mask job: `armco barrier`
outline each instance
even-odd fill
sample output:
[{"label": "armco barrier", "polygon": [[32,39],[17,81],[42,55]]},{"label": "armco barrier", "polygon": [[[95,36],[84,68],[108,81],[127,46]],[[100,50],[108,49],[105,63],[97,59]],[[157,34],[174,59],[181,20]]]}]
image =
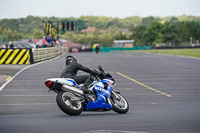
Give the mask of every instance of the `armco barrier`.
[{"label": "armco barrier", "polygon": [[68,53],[69,51],[70,50],[66,47],[53,47],[49,48],[43,48],[35,49],[33,53],[34,58],[34,62],[37,62],[50,59],[55,57],[63,53]]},{"label": "armco barrier", "polygon": [[49,59],[53,58],[63,53],[68,53],[69,51],[69,49],[64,47],[52,47],[50,48],[41,48],[33,50],[31,49],[0,49],[0,64],[33,64],[33,63]]},{"label": "armco barrier", "polygon": [[[100,52],[114,52],[121,51],[134,50],[149,50],[152,48],[149,46],[144,46],[142,47],[134,47],[130,48],[120,47],[102,47],[100,48]],[[95,51],[94,47],[93,50],[94,51]]]},{"label": "armco barrier", "polygon": [[33,63],[32,49],[0,49],[0,64],[29,64]]}]

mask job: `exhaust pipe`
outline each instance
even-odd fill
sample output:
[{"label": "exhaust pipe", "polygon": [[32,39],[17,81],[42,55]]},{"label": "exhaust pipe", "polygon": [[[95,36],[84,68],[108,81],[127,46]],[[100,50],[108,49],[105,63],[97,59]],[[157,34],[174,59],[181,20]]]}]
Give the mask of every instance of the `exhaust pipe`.
[{"label": "exhaust pipe", "polygon": [[73,87],[67,85],[63,85],[64,90],[67,91],[71,92],[76,94],[83,95],[83,91],[79,89],[77,89]]}]

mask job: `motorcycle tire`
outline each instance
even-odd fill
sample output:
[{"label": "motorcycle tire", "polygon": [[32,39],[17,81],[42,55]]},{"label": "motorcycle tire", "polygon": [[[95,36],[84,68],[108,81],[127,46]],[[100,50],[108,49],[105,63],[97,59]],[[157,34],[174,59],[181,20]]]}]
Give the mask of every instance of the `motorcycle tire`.
[{"label": "motorcycle tire", "polygon": [[58,92],[58,94],[56,98],[57,105],[58,105],[61,110],[65,113],[69,115],[79,115],[81,114],[83,110],[83,106],[81,102],[82,101],[76,100],[75,101],[76,97],[74,94],[64,91],[60,91],[62,92]]},{"label": "motorcycle tire", "polygon": [[111,96],[110,100],[112,104],[113,110],[114,111],[120,114],[124,114],[128,112],[129,108],[129,105],[126,99],[119,93],[115,93],[119,98],[120,99],[115,98],[115,95],[114,97],[112,93]]}]

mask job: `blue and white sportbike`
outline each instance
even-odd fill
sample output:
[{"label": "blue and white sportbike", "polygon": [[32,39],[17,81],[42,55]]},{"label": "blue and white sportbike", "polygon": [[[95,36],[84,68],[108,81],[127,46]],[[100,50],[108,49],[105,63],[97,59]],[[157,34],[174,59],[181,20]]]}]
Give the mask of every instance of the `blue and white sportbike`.
[{"label": "blue and white sportbike", "polygon": [[45,81],[45,85],[51,90],[57,93],[57,97],[56,98],[57,104],[61,110],[65,113],[69,115],[78,115],[82,113],[82,111],[108,111],[112,110],[118,113],[122,114],[127,113],[129,109],[129,105],[127,101],[118,91],[114,91],[115,83],[115,81],[113,77],[108,73],[104,73],[104,71],[100,65],[97,70],[104,74],[102,74],[101,78],[96,76],[96,80],[89,86],[89,91],[90,89],[92,93],[86,94],[85,95],[81,89],[80,91],[80,87],[73,79],[65,78],[54,78],[48,79]]}]

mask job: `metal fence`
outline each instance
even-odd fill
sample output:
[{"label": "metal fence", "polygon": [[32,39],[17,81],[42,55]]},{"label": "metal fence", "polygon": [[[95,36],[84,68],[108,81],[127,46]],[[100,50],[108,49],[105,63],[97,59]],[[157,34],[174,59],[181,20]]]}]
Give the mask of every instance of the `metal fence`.
[{"label": "metal fence", "polygon": [[55,57],[63,53],[67,53],[69,52],[69,48],[67,47],[52,47],[50,48],[43,48],[35,49],[33,52],[34,62],[37,62],[50,59]]}]

